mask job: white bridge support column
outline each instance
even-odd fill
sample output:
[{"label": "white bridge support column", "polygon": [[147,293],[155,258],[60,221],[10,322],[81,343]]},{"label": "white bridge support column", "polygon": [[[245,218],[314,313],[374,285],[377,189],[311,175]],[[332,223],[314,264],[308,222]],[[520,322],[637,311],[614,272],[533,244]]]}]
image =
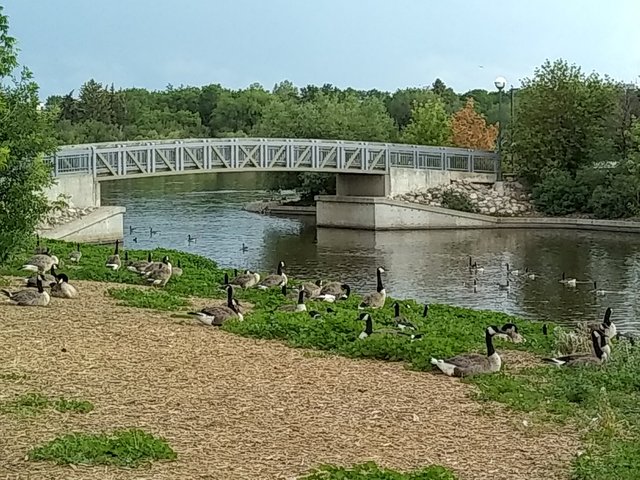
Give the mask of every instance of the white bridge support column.
[{"label": "white bridge support column", "polygon": [[69,174],[62,176],[56,177],[52,186],[45,190],[45,194],[50,201],[56,200],[60,194],[69,195],[73,204],[77,207],[83,208],[88,207],[100,207],[100,185],[91,174]]},{"label": "white bridge support column", "polygon": [[389,194],[390,188],[390,180],[388,174],[374,174],[342,173],[336,175],[336,196],[354,196],[377,197],[385,197]]}]

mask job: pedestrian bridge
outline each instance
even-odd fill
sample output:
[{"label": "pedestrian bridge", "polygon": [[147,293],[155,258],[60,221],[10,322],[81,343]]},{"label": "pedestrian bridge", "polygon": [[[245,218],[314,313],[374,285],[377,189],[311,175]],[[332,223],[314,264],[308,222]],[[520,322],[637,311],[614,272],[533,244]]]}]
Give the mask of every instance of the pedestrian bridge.
[{"label": "pedestrian bridge", "polygon": [[323,172],[336,174],[336,194],[343,196],[392,196],[449,182],[453,179],[468,179],[472,181],[491,182],[496,181],[497,155],[492,152],[457,148],[384,143],[330,140],[244,138],[222,139],[190,139],[102,143],[64,146],[46,160],[52,164],[56,185],[48,194],[51,198],[61,193],[72,195],[76,204],[99,205],[99,182],[135,178],[184,174],[262,171],[267,172]]},{"label": "pedestrian bridge", "polygon": [[70,174],[91,174],[99,181],[129,178],[192,173],[243,171],[306,171],[336,173],[386,174],[393,168],[407,168],[428,170],[488,173],[495,173],[497,155],[492,152],[455,148],[367,142],[293,139],[263,139],[234,138],[230,139],[198,139],[143,141],[74,145],[61,147],[56,154],[47,158],[53,165],[54,177]]}]

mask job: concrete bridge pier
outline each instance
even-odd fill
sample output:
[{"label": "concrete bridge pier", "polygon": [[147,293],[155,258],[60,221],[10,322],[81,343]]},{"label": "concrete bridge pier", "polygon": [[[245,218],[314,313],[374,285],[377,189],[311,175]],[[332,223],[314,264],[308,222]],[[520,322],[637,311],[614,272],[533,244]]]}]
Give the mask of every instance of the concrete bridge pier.
[{"label": "concrete bridge pier", "polygon": [[341,173],[336,175],[336,196],[343,196],[350,197],[354,196],[377,197],[386,197],[390,191],[390,175],[386,174],[365,174],[349,173],[343,174]]}]

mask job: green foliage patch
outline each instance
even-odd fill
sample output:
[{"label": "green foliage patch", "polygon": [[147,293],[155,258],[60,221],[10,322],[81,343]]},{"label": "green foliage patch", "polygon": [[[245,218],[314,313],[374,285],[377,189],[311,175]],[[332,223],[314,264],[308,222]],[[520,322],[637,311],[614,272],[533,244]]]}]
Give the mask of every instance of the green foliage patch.
[{"label": "green foliage patch", "polygon": [[301,480],[456,480],[458,477],[448,469],[438,466],[432,466],[414,471],[410,472],[401,472],[389,469],[382,468],[371,462],[369,462],[348,468],[329,465],[320,467],[308,475],[304,476]]},{"label": "green foliage patch", "polygon": [[62,436],[33,449],[27,454],[30,461],[51,461],[58,464],[87,465],[112,465],[128,467],[136,467],[156,460],[176,460],[177,455],[165,440],[157,437],[138,429],[130,429],[126,430],[118,430],[112,433],[89,434],[85,433],[74,433]]},{"label": "green foliage patch", "polygon": [[38,393],[27,393],[13,400],[0,403],[0,413],[28,416],[40,414],[49,409],[53,409],[61,413],[88,413],[94,409],[93,405],[90,401],[82,400],[61,398],[53,399]]}]

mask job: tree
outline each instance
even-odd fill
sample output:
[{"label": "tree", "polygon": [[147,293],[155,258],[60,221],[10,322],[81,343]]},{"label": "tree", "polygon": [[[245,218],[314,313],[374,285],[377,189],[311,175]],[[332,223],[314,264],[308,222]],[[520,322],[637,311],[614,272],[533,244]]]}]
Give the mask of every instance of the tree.
[{"label": "tree", "polygon": [[459,147],[475,149],[494,150],[498,133],[498,128],[494,125],[488,125],[484,117],[475,111],[473,97],[468,98],[465,106],[453,115],[451,124],[452,130],[452,141],[455,146]]},{"label": "tree", "polygon": [[599,161],[609,161],[617,156],[613,133],[617,98],[615,85],[607,78],[601,78],[596,74],[585,75],[580,68],[560,59],[554,62],[547,61],[535,71],[534,77],[525,79],[518,95],[517,121],[513,127],[512,143],[510,147],[516,172],[533,184],[537,183],[546,175],[557,170],[566,172],[574,178],[579,169],[588,167]]},{"label": "tree", "polygon": [[450,144],[451,136],[451,120],[440,97],[432,93],[428,99],[420,103],[414,104],[411,115],[411,119],[409,123],[402,133],[402,141],[406,143],[428,145],[446,146]]},{"label": "tree", "polygon": [[0,8],[0,218],[0,262],[4,261],[31,236],[48,209],[47,201],[42,190],[52,183],[50,169],[42,160],[43,153],[52,153],[55,149],[52,127],[53,116],[47,109],[39,110],[38,85],[32,80],[32,74],[25,68],[18,72],[18,63],[15,38],[9,36],[8,20]]}]

